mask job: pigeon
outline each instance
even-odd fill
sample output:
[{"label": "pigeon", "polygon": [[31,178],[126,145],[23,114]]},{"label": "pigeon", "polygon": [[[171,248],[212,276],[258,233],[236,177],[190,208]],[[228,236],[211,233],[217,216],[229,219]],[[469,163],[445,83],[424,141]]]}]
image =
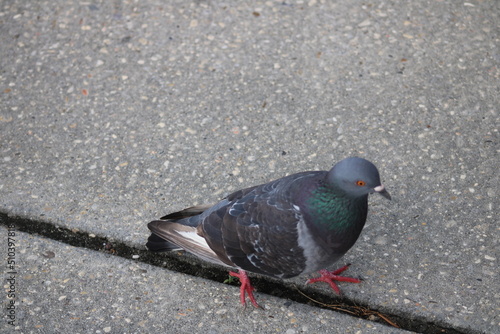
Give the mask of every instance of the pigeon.
[{"label": "pigeon", "polygon": [[284,279],[319,271],[320,277],[310,279],[305,283],[327,282],[336,293],[341,294],[335,281],[361,283],[359,279],[338,275],[347,269],[348,265],[334,271],[324,269],[335,263],[354,245],[364,226],[368,211],[368,194],[379,193],[390,201],[391,197],[381,182],[377,168],[370,161],[357,157],[349,157],[335,164],[330,171],[309,171],[293,174],[267,183],[236,191],[214,205],[203,205],[191,207],[165,216],[148,224],[151,234],[146,245],[150,251],[185,250],[206,261],[232,268],[229,275],[240,279],[240,301],[244,306],[247,294],[254,307],[260,308],[253,294],[254,289],[246,272]]}]

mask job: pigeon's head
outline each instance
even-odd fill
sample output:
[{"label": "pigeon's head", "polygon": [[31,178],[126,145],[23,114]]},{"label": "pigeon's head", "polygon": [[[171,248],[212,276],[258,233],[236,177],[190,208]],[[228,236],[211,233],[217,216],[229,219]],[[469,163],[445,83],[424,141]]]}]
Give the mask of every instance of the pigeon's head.
[{"label": "pigeon's head", "polygon": [[328,172],[328,179],[329,183],[344,190],[347,195],[351,197],[362,197],[372,193],[376,192],[388,199],[392,198],[381,183],[378,170],[370,161],[357,157],[350,157],[339,162]]}]

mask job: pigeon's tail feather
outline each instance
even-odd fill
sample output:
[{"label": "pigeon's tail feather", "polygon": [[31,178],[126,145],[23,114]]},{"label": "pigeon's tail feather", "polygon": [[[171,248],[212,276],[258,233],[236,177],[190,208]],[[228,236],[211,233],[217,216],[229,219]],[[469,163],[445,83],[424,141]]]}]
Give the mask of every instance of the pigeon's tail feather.
[{"label": "pigeon's tail feather", "polygon": [[164,220],[177,221],[186,218],[198,215],[202,213],[214,205],[199,205],[197,206],[190,207],[180,211],[172,213],[160,218],[160,219]]},{"label": "pigeon's tail feather", "polygon": [[167,241],[153,233],[149,236],[146,246],[150,251],[155,252],[163,252],[168,251],[181,250],[182,248],[172,243]]},{"label": "pigeon's tail feather", "polygon": [[147,245],[149,249],[158,251],[165,250],[183,249],[207,261],[221,265],[226,265],[218,257],[208,245],[205,239],[197,233],[197,228],[194,226],[184,224],[180,222],[165,220],[157,220],[149,223],[148,226],[152,233],[148,241]]}]

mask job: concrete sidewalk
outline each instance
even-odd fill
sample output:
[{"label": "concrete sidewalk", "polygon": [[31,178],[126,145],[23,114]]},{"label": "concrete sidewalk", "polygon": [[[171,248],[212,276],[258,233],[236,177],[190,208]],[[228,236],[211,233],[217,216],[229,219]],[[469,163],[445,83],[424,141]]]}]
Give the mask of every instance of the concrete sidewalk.
[{"label": "concrete sidewalk", "polygon": [[[148,221],[187,206],[215,201],[234,190],[305,170],[328,169],[337,161],[354,154],[374,161],[394,200],[390,203],[373,196],[368,223],[358,242],[343,261],[352,264],[348,274],[364,278],[363,284],[341,284],[346,300],[402,319],[407,329],[436,328],[453,333],[492,333],[500,331],[500,306],[498,200],[499,59],[499,1],[379,2],[245,2],[196,1],[84,2],[49,1],[28,2],[18,0],[0,3],[0,212],[32,220],[30,231],[48,236],[44,223],[63,229],[68,237],[102,238],[138,250],[144,249]],[[237,288],[143,264],[140,259],[126,259],[65,245],[17,230],[21,240],[16,255],[19,259],[18,328],[21,333],[49,332],[60,321],[64,332],[141,332],[190,331],[253,332],[331,331],[398,332],[392,328],[258,293],[258,299],[270,304],[269,313],[240,309]],[[310,290],[337,300],[334,294],[319,283]],[[40,294],[45,280],[52,281],[50,298]],[[42,254],[47,247],[57,255],[48,259]],[[142,292],[159,298],[150,304]],[[89,276],[93,269],[100,278],[96,283]],[[306,278],[300,277],[289,282],[302,285]],[[114,279],[105,280],[108,265]],[[216,316],[221,309],[227,309],[226,316]],[[295,327],[288,313],[297,315]],[[107,284],[103,295],[97,285]]]}]

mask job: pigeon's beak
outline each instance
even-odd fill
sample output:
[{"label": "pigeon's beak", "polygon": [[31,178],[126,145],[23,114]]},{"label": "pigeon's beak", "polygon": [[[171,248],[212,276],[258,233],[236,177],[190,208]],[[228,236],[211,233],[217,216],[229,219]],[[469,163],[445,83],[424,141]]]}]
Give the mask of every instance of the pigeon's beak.
[{"label": "pigeon's beak", "polygon": [[389,200],[391,200],[391,197],[389,193],[385,188],[384,185],[380,185],[376,187],[375,186],[374,191],[378,193],[384,197]]}]

